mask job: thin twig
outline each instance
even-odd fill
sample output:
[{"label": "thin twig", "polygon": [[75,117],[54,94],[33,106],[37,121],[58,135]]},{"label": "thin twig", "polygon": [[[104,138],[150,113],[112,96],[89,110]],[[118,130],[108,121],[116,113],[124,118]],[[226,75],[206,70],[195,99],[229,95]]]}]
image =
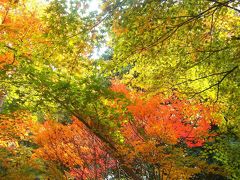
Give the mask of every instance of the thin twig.
[{"label": "thin twig", "polygon": [[[239,67],[237,66],[235,66],[235,67],[227,72],[226,73],[217,83],[211,85],[207,88],[193,94],[194,95],[190,98],[192,98],[197,95],[202,93],[216,86],[218,86],[219,88],[220,85],[226,77],[230,74],[236,69]],[[218,91],[217,95],[219,93]]]}]

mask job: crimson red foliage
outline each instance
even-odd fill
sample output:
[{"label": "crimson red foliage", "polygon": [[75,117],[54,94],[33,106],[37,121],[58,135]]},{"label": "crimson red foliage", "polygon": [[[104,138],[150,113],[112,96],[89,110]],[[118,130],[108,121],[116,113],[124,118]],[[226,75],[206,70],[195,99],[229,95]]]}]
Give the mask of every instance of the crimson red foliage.
[{"label": "crimson red foliage", "polygon": [[212,108],[207,106],[202,103],[198,103],[192,100],[181,99],[176,95],[166,98],[162,95],[156,95],[143,101],[143,93],[130,93],[127,89],[125,85],[121,84],[113,84],[112,90],[116,92],[120,92],[126,95],[127,98],[132,100],[132,104],[128,106],[128,111],[132,114],[134,119],[134,123],[129,123],[124,125],[123,132],[125,133],[125,137],[131,142],[137,139],[141,140],[141,136],[139,130],[143,131],[148,138],[154,139],[162,143],[166,143],[175,144],[180,142],[184,142],[190,147],[195,147],[202,146],[205,141],[210,137],[214,135],[210,133],[211,125],[216,123],[216,120],[214,120],[212,115],[213,111]]}]

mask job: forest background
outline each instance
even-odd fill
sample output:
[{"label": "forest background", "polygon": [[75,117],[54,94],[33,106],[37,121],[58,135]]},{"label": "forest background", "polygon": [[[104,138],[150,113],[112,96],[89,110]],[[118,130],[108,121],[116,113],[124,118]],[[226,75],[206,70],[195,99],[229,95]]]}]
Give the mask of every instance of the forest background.
[{"label": "forest background", "polygon": [[91,2],[86,0],[53,0],[48,2],[28,0],[0,0],[0,163],[0,179],[129,179],[239,179],[240,175],[240,109],[240,78],[239,74],[240,54],[240,1],[234,0],[99,0],[100,7],[95,11],[91,11]]}]

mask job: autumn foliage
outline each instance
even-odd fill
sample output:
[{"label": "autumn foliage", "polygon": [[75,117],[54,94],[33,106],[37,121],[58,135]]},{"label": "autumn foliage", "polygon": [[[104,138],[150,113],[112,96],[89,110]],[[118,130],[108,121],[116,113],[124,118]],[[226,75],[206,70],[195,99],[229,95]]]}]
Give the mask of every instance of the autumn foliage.
[{"label": "autumn foliage", "polygon": [[72,124],[67,125],[63,125],[52,121],[46,121],[43,126],[39,130],[38,135],[35,140],[41,147],[35,152],[35,157],[41,157],[47,160],[53,161],[61,163],[72,170],[70,172],[71,175],[80,179],[99,178],[103,176],[111,167],[115,165],[115,161],[110,157],[103,144],[99,139],[86,129],[83,124],[81,124],[77,118],[73,117],[72,120]]},{"label": "autumn foliage", "polygon": [[0,146],[3,147],[9,147],[9,144],[12,144],[14,146],[18,146],[18,141],[23,140],[27,140],[31,141],[32,136],[31,135],[35,134],[37,125],[37,122],[34,122],[30,113],[23,111],[19,111],[15,112],[10,115],[0,115],[0,126],[1,130],[0,135]]},{"label": "autumn foliage", "polygon": [[138,130],[142,131],[144,136],[150,137],[160,143],[175,144],[180,142],[185,142],[188,147],[195,147],[202,146],[205,141],[210,137],[214,135],[210,133],[211,125],[216,124],[218,120],[213,118],[214,110],[213,112],[213,107],[209,107],[201,103],[197,103],[192,100],[181,99],[175,95],[165,99],[163,95],[156,95],[145,100],[143,94],[134,94],[130,95],[125,86],[121,84],[115,84],[111,87],[114,91],[124,93],[127,97],[132,99],[132,104],[128,105],[128,110],[133,116],[133,121],[124,126],[124,132],[127,133],[126,136],[131,142],[139,136]]},{"label": "autumn foliage", "polygon": [[[117,171],[117,157],[123,157],[125,164],[133,168],[138,172],[140,168],[135,166],[137,162],[141,164],[149,164],[161,166],[159,173],[164,173],[173,178],[179,177],[186,178],[206,168],[207,164],[199,159],[192,158],[185,150],[187,148],[201,147],[215,135],[210,132],[212,125],[217,123],[217,120],[213,118],[213,109],[203,104],[189,100],[181,99],[175,95],[165,99],[163,95],[156,95],[144,100],[144,94],[130,92],[124,85],[114,83],[111,88],[115,93],[123,93],[131,103],[127,106],[129,118],[124,120],[122,118],[118,119],[122,125],[120,129],[121,133],[124,138],[123,142],[116,142],[116,146],[117,152],[109,151],[108,145],[100,140],[93,134],[75,117],[72,118],[72,123],[67,125],[60,124],[52,121],[46,121],[43,126],[40,128],[35,140],[41,147],[35,151],[35,156],[60,163],[71,169],[71,175],[80,179],[95,178],[101,178],[110,169]],[[195,168],[183,164],[187,163],[194,164],[198,162]],[[179,156],[185,157],[184,160],[179,160]],[[118,98],[115,103],[122,103]]]},{"label": "autumn foliage", "polygon": [[[240,15],[240,0],[201,0],[197,1],[191,0],[177,1],[141,0],[137,1],[114,0],[91,1],[86,0],[0,0],[0,175],[0,179],[55,179],[59,180],[70,179],[134,179],[164,180],[173,179],[240,179],[240,142],[239,107],[240,103],[239,78]],[[94,12],[91,6],[100,5]]]},{"label": "autumn foliage", "polygon": [[[32,54],[39,43],[44,41],[42,37],[39,37],[44,33],[43,29],[43,25],[39,18],[39,14],[35,11],[34,4],[28,1],[18,1],[4,0],[0,2],[0,42],[2,46],[0,53],[0,69],[3,69],[7,65],[17,65],[17,56],[25,57],[24,56],[28,57]],[[20,54],[16,52],[21,49],[22,53]]]}]

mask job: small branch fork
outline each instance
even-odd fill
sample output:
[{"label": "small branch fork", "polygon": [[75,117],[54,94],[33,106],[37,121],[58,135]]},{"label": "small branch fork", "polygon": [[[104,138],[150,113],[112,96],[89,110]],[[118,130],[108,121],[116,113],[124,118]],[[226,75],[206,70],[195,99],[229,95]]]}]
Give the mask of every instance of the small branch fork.
[{"label": "small branch fork", "polygon": [[225,74],[219,81],[215,83],[204,89],[193,94],[194,95],[190,98],[192,98],[197,95],[202,93],[216,86],[217,86],[217,96],[215,102],[217,102],[219,97],[219,92],[221,83],[223,82],[225,78],[238,68],[239,67],[238,65],[233,68],[231,70],[219,73],[212,74],[207,76],[201,77],[203,78],[198,78],[191,81],[195,81],[201,79],[202,79],[215,75]]}]

